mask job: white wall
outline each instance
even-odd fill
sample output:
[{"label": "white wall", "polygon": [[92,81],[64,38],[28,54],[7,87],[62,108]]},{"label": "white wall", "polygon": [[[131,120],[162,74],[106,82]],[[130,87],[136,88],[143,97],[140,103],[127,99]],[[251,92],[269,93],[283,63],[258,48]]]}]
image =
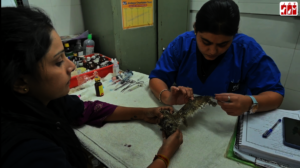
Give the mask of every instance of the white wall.
[{"label": "white wall", "polygon": [[78,34],[84,32],[84,27],[82,13],[80,0],[28,0],[30,7],[38,7],[44,10],[52,20],[54,27],[60,36]]},{"label": "white wall", "polygon": [[14,0],[1,0],[1,7],[16,7],[16,4]]},{"label": "white wall", "polygon": [[[280,108],[291,110],[300,110],[300,17],[283,17],[279,16],[279,3],[273,3],[273,9],[270,9],[263,11],[267,14],[258,14],[263,13],[261,9],[254,10],[255,6],[268,6],[268,4],[259,5],[254,2],[273,2],[273,0],[235,0],[240,8],[241,15],[240,28],[239,32],[243,33],[252,37],[259,43],[267,54],[268,55],[273,58],[282,74],[281,81],[285,88],[285,98]],[[187,28],[189,30],[193,30],[192,26],[195,21],[196,13],[207,0],[190,0],[190,13]],[[275,10],[275,6],[277,6]]]}]

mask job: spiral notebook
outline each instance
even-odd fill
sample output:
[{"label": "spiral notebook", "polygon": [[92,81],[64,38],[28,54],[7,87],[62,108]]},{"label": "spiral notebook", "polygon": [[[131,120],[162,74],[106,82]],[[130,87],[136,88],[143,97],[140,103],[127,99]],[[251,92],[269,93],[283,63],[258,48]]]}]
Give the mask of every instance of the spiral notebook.
[{"label": "spiral notebook", "polygon": [[263,138],[262,134],[273,126],[277,120],[286,117],[295,119],[300,120],[300,111],[294,111],[282,110],[278,109],[270,112],[251,114],[246,113],[239,117],[237,131],[235,147],[238,151],[242,153],[258,159],[263,161],[266,163],[271,163],[279,167],[298,168],[300,167],[300,150],[288,147],[283,144],[283,138],[282,123],[279,124],[270,135],[268,138]]}]

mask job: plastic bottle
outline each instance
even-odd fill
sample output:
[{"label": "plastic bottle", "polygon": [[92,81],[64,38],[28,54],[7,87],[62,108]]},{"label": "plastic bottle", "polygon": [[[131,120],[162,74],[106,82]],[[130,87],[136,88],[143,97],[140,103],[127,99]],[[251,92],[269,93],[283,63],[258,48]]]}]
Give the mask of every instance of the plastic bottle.
[{"label": "plastic bottle", "polygon": [[116,57],[113,61],[113,65],[114,63],[113,68],[113,76],[115,76],[119,75],[119,65],[117,60]]},{"label": "plastic bottle", "polygon": [[83,44],[84,45],[83,47],[84,51],[83,49],[84,53],[82,54],[87,55],[92,54],[94,53],[94,49],[95,43],[92,39],[92,34],[89,34],[88,37],[89,38],[85,40]]}]

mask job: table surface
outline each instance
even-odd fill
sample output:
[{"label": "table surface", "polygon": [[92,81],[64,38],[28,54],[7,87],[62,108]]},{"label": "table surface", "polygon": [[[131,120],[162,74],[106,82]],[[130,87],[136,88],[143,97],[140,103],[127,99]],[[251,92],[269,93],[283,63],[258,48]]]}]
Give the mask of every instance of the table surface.
[{"label": "table surface", "polygon": [[[87,125],[74,129],[76,134],[86,149],[109,167],[115,168],[136,168],[147,167],[152,161],[154,156],[162,144],[162,137],[159,125],[150,124],[140,121],[130,121],[124,122],[107,123],[103,127],[99,128]],[[188,127],[182,126],[180,128],[183,134],[183,142],[178,151],[170,161],[170,168],[196,168],[203,167],[208,168],[223,167],[228,167],[232,168],[239,167],[250,167],[225,158],[225,154],[231,137],[233,133],[237,117],[233,117],[226,114],[219,106],[215,107],[206,106],[192,117],[187,119]],[[163,106],[152,93],[149,88],[149,80],[148,75],[136,72],[134,72],[132,79],[136,80],[140,78],[145,82],[144,86],[130,92],[121,93],[122,89],[115,91],[115,87],[110,81],[112,74],[108,74],[103,83],[105,96],[101,97],[96,97],[93,81],[85,84],[87,88],[71,94],[76,95],[81,94],[82,101],[93,101],[97,100],[121,106],[132,107],[156,107]],[[174,106],[176,112],[183,106]]]}]

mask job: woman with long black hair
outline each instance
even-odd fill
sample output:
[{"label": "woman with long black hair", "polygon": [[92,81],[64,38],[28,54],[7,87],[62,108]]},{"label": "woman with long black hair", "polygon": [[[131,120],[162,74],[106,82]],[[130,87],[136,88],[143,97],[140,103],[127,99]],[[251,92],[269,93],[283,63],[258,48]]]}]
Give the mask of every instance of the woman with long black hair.
[{"label": "woman with long black hair", "polygon": [[[51,21],[44,13],[37,9],[33,8],[24,8],[20,7],[16,8],[9,7],[1,9],[1,86],[2,90],[1,94],[2,98],[1,111],[1,167],[9,168],[14,167],[46,168],[61,167],[75,167],[82,168],[87,167],[87,160],[82,147],[71,126],[79,126],[85,124],[101,127],[104,123],[112,121],[121,121],[135,119],[155,124],[158,123],[162,116],[160,112],[161,108],[173,111],[172,107],[144,108],[140,108],[122,107],[98,101],[90,102],[92,101],[83,102],[76,96],[72,96],[68,95],[71,72],[75,69],[75,65],[65,56],[64,49],[60,38],[52,25]],[[165,161],[171,158],[183,142],[182,134],[178,129],[172,136],[163,139],[163,144],[157,154],[161,157],[157,157],[149,167],[166,167]]]}]

